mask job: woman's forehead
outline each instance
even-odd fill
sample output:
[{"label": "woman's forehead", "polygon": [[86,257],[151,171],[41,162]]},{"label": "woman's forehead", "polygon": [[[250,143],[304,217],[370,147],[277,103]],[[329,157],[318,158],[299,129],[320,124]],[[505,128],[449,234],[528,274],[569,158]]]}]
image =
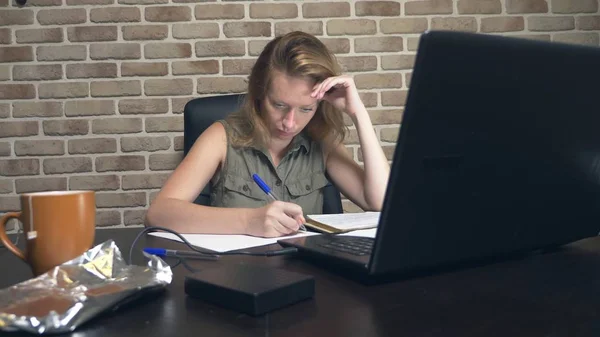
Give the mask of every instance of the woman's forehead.
[{"label": "woman's forehead", "polygon": [[317,102],[317,99],[310,97],[314,86],[312,80],[306,78],[289,76],[289,75],[279,72],[274,72],[269,90],[269,95],[271,99],[280,100],[291,105],[311,105]]}]

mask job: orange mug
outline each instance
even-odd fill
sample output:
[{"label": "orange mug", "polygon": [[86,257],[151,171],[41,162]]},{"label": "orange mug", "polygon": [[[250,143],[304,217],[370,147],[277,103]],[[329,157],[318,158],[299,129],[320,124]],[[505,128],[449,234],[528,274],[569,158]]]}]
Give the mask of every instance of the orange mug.
[{"label": "orange mug", "polygon": [[[14,254],[29,264],[35,276],[40,275],[63,263],[75,258],[90,249],[94,243],[96,206],[94,191],[49,191],[45,192],[28,193],[20,195],[21,212],[8,212],[0,220],[0,241]],[[6,233],[6,223],[14,217],[22,223],[26,250],[22,251],[11,242]]]}]

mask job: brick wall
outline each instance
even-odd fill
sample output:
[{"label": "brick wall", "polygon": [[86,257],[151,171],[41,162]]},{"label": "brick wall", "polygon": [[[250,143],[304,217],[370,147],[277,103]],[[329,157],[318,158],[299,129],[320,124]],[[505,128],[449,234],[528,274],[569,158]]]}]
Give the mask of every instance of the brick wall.
[{"label": "brick wall", "polygon": [[[265,43],[274,36],[294,30],[301,30],[317,35],[336,53],[345,69],[353,74],[387,155],[391,158],[410,78],[419,33],[427,29],[446,29],[508,35],[547,40],[599,45],[600,18],[598,0],[471,0],[367,1],[229,1],[175,0],[30,0],[21,8],[11,0],[0,0],[0,213],[19,209],[18,193],[62,189],[93,189],[97,191],[97,226],[140,225],[147,207],[164,181],[182,158],[183,105],[192,97],[241,92],[245,87],[245,77]],[[352,131],[346,143],[360,162],[356,133]],[[345,202],[347,211],[355,211],[357,207]]]}]

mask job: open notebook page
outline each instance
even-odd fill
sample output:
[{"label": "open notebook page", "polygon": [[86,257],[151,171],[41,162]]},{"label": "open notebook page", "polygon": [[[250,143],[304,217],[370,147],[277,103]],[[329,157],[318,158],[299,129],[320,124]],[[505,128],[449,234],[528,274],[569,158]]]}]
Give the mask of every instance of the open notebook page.
[{"label": "open notebook page", "polygon": [[326,214],[312,215],[307,215],[307,218],[341,230],[347,230],[369,228],[376,227],[378,224],[381,212],[372,212],[357,213]]},{"label": "open notebook page", "polygon": [[[313,235],[317,235],[319,233],[309,232],[300,232],[294,235],[272,238],[263,238],[244,235],[230,235],[208,234],[182,234],[182,236],[194,246],[203,248],[218,252],[222,252],[266,245],[277,243],[277,240],[298,237]],[[150,233],[150,235],[177,241],[182,242],[178,237],[171,233],[157,232]]]}]

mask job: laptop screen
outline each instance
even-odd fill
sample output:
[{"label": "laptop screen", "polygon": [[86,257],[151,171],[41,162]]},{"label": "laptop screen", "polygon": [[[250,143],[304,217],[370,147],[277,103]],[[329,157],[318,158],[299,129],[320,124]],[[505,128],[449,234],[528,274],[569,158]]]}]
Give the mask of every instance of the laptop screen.
[{"label": "laptop screen", "polygon": [[471,33],[432,31],[421,36],[407,101],[393,160],[387,193],[374,248],[369,265],[369,273],[376,274],[429,267],[560,245],[597,234],[600,228],[600,113],[598,96],[600,72],[600,49],[596,48]]}]

